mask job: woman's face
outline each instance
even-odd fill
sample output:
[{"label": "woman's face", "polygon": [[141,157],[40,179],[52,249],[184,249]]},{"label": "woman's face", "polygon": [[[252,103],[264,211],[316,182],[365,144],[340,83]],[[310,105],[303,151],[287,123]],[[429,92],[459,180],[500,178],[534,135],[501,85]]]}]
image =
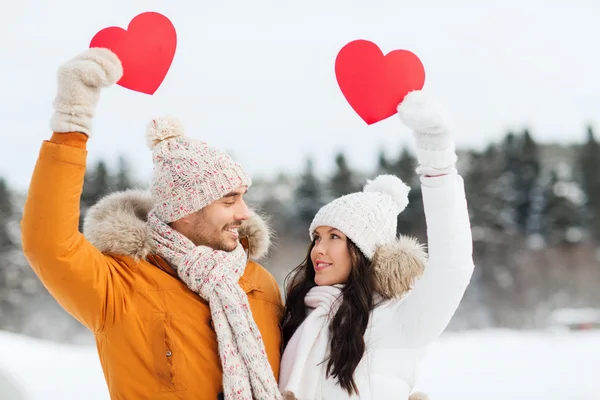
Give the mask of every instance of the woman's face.
[{"label": "woman's face", "polygon": [[310,255],[315,272],[315,283],[319,286],[328,286],[345,283],[350,275],[352,264],[351,257],[347,242],[347,238],[343,233],[336,229],[328,226],[321,226],[315,229],[314,236],[315,243]]}]

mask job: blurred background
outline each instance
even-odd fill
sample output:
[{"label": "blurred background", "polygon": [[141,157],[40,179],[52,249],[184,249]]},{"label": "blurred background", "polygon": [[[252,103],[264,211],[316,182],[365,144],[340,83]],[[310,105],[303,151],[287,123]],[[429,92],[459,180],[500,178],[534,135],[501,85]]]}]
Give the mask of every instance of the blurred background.
[{"label": "blurred background", "polygon": [[418,388],[436,399],[582,399],[600,399],[600,385],[595,373],[600,367],[600,108],[599,5],[592,1],[509,0],[492,5],[468,0],[407,2],[389,1],[232,1],[220,4],[144,1],[83,3],[72,0],[41,1],[26,0],[0,6],[0,45],[3,54],[0,111],[4,134],[0,162],[0,399],[109,399],[91,334],[59,307],[33,273],[21,252],[19,223],[31,173],[41,141],[49,137],[48,124],[55,91],[56,67],[86,48],[96,31],[111,25],[125,27],[134,15],[155,10],[169,17],[178,31],[178,49],[169,74],[153,97],[116,87],[103,92],[89,145],[88,169],[81,202],[82,213],[104,196],[117,190],[148,187],[153,162],[144,140],[145,124],[155,115],[172,114],[182,119],[188,134],[229,151],[252,175],[255,183],[246,197],[250,205],[267,215],[276,234],[271,254],[263,263],[282,285],[286,274],[304,259],[308,244],[308,226],[319,207],[335,197],[361,189],[367,179],[381,173],[394,173],[411,185],[410,204],[398,219],[399,232],[426,241],[426,229],[411,136],[395,116],[369,127],[352,111],[337,87],[333,66],[336,54],[349,40],[366,39],[377,43],[384,53],[401,48],[418,54],[427,72],[425,88],[443,101],[455,118],[460,172],[465,181],[474,242],[475,275],[448,330],[433,347],[426,361]]}]

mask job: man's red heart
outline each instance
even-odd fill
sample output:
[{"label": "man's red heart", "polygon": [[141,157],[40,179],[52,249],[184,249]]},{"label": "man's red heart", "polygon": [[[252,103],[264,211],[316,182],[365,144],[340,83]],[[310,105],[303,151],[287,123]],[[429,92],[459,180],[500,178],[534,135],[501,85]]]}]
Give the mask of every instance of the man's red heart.
[{"label": "man's red heart", "polygon": [[395,50],[384,56],[382,52],[376,44],[365,40],[356,40],[345,45],[338,53],[335,63],[335,72],[339,87],[352,108],[369,125],[385,119],[397,113],[397,107],[410,91],[422,89],[425,81],[425,71],[423,65],[417,56],[408,50]]},{"label": "man's red heart", "polygon": [[109,27],[101,30],[91,39],[90,47],[101,47],[110,49],[120,58],[124,72],[122,77],[117,83],[121,86],[136,91],[153,95],[162,83],[172,63],[175,53],[177,41],[176,31],[170,20],[162,14],[151,12],[147,12],[138,15],[131,20],[127,30],[117,27]]}]

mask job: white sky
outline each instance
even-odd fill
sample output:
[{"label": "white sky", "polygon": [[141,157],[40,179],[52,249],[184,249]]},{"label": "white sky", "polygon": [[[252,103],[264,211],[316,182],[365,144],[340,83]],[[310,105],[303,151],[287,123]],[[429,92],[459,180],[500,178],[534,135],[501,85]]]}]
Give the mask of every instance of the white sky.
[{"label": "white sky", "polygon": [[475,0],[368,1],[332,0],[284,0],[172,1],[142,0],[129,1],[23,0],[3,3],[0,7],[0,46],[1,54],[0,119],[3,125],[4,144],[0,149],[0,171],[16,189],[26,189],[42,140],[50,136],[48,124],[56,88],[55,75],[58,65],[85,49],[96,31],[111,25],[126,27],[131,18],[144,11],[158,11],[169,17],[178,31],[178,48],[169,74],[154,96],[133,92],[119,86],[103,91],[89,147],[91,161],[124,153],[132,162],[140,179],[149,179],[152,163],[144,138],[145,126],[151,117],[172,113],[184,122],[188,134],[230,151],[256,179],[279,171],[296,172],[304,165],[306,154],[314,154],[319,174],[329,174],[335,150],[346,150],[351,165],[366,170],[374,167],[377,150],[383,147],[395,154],[401,143],[413,144],[409,133],[395,117],[368,127],[346,102],[337,85],[334,72],[335,57],[342,46],[355,39],[373,40],[385,53],[398,48],[412,50],[423,60],[427,75],[425,88],[442,99],[454,116],[459,129],[454,135],[459,146],[479,147],[504,135],[507,130],[529,127],[538,141],[580,142],[584,137],[584,125],[590,121],[600,129],[600,4],[592,0],[504,0],[488,4]]}]

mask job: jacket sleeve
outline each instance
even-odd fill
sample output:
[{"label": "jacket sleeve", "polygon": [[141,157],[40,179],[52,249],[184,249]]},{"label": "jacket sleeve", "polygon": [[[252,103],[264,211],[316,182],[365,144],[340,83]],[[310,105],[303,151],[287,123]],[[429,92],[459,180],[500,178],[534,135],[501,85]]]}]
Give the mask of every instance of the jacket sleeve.
[{"label": "jacket sleeve", "polygon": [[87,138],[83,133],[54,133],[52,140],[43,142],[33,174],[26,201],[21,226],[23,251],[33,269],[48,291],[68,313],[94,332],[102,331],[108,325],[113,324],[123,316],[129,299],[133,280],[132,271],[120,260],[104,255],[85,239],[79,231],[80,201],[83,185],[87,153],[85,149]]},{"label": "jacket sleeve", "polygon": [[471,230],[462,176],[452,173],[447,175],[436,177],[421,177],[422,191],[427,227],[429,258],[424,274],[415,284],[411,292],[402,300],[393,305],[396,309],[393,316],[394,331],[399,333],[403,344],[413,347],[423,346],[431,342],[444,331],[457,309],[471,279],[474,268],[472,256],[472,243]]}]

